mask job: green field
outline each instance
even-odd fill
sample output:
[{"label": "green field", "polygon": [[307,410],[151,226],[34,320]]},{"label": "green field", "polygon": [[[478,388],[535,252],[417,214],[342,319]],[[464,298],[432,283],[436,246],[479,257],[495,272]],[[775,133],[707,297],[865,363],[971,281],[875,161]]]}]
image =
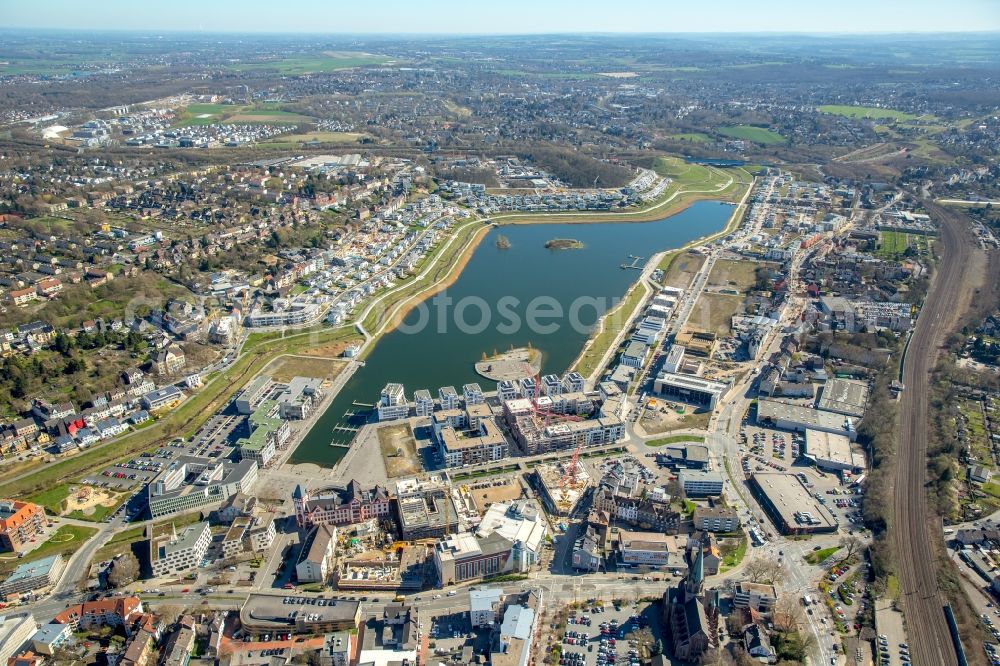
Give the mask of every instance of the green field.
[{"label": "green field", "polygon": [[835,546],[811,552],[804,556],[804,558],[809,564],[816,565],[824,561],[839,550],[839,546]]},{"label": "green field", "polygon": [[723,127],[717,128],[718,133],[731,138],[750,141],[766,145],[776,144],[785,142],[785,138],[779,134],[765,128],[746,125]]},{"label": "green field", "polygon": [[680,133],[668,135],[666,138],[682,141],[697,143],[702,143],[710,141],[711,139],[708,135],[698,132],[688,132],[686,133]]},{"label": "green field", "polygon": [[76,550],[85,542],[95,535],[98,530],[94,528],[65,525],[54,532],[48,540],[21,558],[4,559],[0,564],[0,573],[6,573],[12,571],[20,564],[39,560],[52,555],[69,553]]},{"label": "green field", "polygon": [[269,123],[273,124],[292,123],[304,123],[313,122],[312,118],[293,112],[283,110],[280,104],[242,105],[204,104],[190,104],[180,112],[174,125],[179,127],[223,123]]},{"label": "green field", "polygon": [[363,53],[344,53],[332,55],[324,55],[295,58],[288,58],[271,61],[235,64],[229,68],[235,71],[252,71],[273,70],[285,75],[299,75],[311,73],[323,73],[371,65],[377,65],[385,63],[392,59],[385,56]]},{"label": "green field", "polygon": [[857,119],[862,118],[899,121],[907,121],[917,119],[919,116],[896,110],[872,107],[844,105],[822,105],[817,108],[822,112],[837,115],[849,117]]},{"label": "green field", "polygon": [[897,260],[903,257],[909,246],[908,236],[905,232],[887,231],[880,232],[881,246],[877,252],[877,256],[891,260]]},{"label": "green field", "polygon": [[69,495],[71,486],[68,484],[60,484],[26,497],[27,501],[43,506],[49,514],[55,516],[59,515],[62,509],[62,503]]},{"label": "green field", "polygon": [[302,143],[311,142],[341,144],[350,144],[357,143],[366,136],[365,134],[349,132],[333,132],[315,131],[299,134],[286,134],[268,139],[265,143],[269,145],[281,144],[290,147],[297,147]]},{"label": "green field", "polygon": [[229,112],[234,113],[242,107],[235,105],[211,104],[191,104],[184,109],[178,116],[178,121],[174,123],[177,126],[184,126],[205,125],[217,123],[222,121]]},{"label": "green field", "polygon": [[647,447],[658,447],[670,444],[685,443],[705,443],[705,437],[697,435],[674,435],[644,442]]}]

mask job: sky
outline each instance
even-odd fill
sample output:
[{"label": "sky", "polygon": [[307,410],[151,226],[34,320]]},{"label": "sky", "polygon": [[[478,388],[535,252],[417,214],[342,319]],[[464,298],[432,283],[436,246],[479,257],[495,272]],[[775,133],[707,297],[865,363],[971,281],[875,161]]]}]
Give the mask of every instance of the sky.
[{"label": "sky", "polygon": [[254,32],[379,34],[420,33],[458,34],[700,32],[868,33],[998,31],[1000,27],[1000,0],[713,0],[706,2],[679,0],[377,0],[368,3],[355,0],[25,0],[0,0],[0,28],[106,29],[152,31]]}]

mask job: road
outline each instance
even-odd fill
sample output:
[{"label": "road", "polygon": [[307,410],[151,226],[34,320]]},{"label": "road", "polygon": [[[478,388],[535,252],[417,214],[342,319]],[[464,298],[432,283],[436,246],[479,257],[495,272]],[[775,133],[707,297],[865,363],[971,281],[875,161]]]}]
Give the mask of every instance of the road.
[{"label": "road", "polygon": [[926,492],[928,430],[929,373],[935,361],[936,351],[946,334],[963,290],[968,289],[968,269],[973,247],[954,218],[942,217],[939,266],[905,353],[902,380],[906,388],[902,394],[900,407],[901,421],[899,449],[895,459],[893,520],[890,527],[899,563],[900,590],[914,662],[922,664],[956,664],[957,659],[943,611],[945,598],[937,586],[937,566],[942,530],[940,517],[928,513]]}]

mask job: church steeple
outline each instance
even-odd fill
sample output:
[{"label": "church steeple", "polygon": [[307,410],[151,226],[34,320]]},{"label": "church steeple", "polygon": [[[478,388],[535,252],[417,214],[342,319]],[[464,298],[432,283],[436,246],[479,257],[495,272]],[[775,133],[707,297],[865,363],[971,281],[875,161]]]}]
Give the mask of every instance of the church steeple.
[{"label": "church steeple", "polygon": [[697,596],[701,593],[704,581],[704,550],[700,542],[694,548],[691,559],[693,560],[690,565],[688,577],[686,584],[686,590],[688,594]]},{"label": "church steeple", "polygon": [[309,500],[309,495],[307,490],[303,489],[301,484],[297,484],[292,496],[296,516],[296,520],[299,527],[303,527],[305,523],[306,504]]}]

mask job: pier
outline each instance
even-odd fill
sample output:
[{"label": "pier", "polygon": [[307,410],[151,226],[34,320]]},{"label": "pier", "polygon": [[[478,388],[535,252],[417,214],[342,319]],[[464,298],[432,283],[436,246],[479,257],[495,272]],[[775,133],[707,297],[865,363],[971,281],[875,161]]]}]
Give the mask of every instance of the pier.
[{"label": "pier", "polygon": [[643,260],[643,257],[638,256],[629,254],[628,256],[631,260],[630,264],[622,263],[620,267],[622,270],[631,269],[641,270],[643,266],[639,263]]}]

